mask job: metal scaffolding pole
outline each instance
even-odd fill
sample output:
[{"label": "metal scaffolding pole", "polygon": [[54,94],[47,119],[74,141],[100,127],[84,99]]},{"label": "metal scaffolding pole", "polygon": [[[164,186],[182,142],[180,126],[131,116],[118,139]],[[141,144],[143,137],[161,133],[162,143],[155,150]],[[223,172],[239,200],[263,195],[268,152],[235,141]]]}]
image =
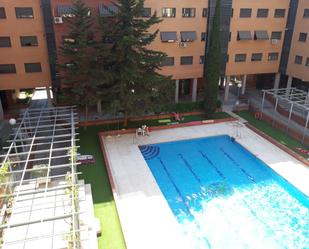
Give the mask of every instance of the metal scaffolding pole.
[{"label": "metal scaffolding pole", "polygon": [[263,115],[264,105],[266,92],[264,90],[263,93],[262,103],[261,112],[261,116],[260,116],[262,120]]},{"label": "metal scaffolding pole", "polygon": [[291,118],[292,114],[293,107],[294,103],[292,101],[291,104],[289,113],[288,122],[286,127],[286,131],[288,131]]},{"label": "metal scaffolding pole", "polygon": [[306,133],[308,125],[309,119],[309,112],[307,109],[307,116],[305,125],[303,133],[302,139],[301,143],[302,142],[303,144],[306,136]]},{"label": "metal scaffolding pole", "polygon": [[275,118],[275,117],[277,110],[278,102],[278,98],[276,98],[275,109],[275,113],[272,119],[272,126],[274,126]]},{"label": "metal scaffolding pole", "polygon": [[[0,227],[4,234],[2,246],[4,248],[12,244],[16,244],[20,248],[29,247],[28,242],[32,240],[39,240],[43,238],[38,228],[38,236],[34,238],[27,230],[33,229],[33,225],[42,223],[41,227],[45,230],[46,225],[56,226],[63,225],[63,232],[70,240],[74,249],[80,248],[80,218],[79,201],[86,201],[84,196],[79,197],[78,190],[84,185],[78,182],[78,173],[75,167],[81,163],[76,162],[77,150],[78,146],[75,145],[78,133],[76,133],[77,117],[73,107],[47,108],[46,107],[35,109],[28,109],[21,114],[13,134],[11,135],[10,146],[4,148],[7,150],[5,155],[0,155],[0,167],[6,167],[8,164],[8,171],[3,173],[7,180],[0,183],[0,188],[11,190],[2,192],[0,198],[5,204],[5,210],[11,214]],[[65,239],[56,237],[58,231],[53,230],[49,237],[59,240]],[[51,246],[45,245],[49,248],[54,247],[52,242]],[[42,167],[32,167],[40,165]],[[85,227],[86,223],[81,225]]]}]

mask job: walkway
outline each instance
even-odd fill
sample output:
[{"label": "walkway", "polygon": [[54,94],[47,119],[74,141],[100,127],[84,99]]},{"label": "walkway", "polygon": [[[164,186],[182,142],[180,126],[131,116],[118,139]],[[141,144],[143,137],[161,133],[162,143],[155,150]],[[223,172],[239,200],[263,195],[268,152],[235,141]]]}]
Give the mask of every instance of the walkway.
[{"label": "walkway", "polygon": [[[288,124],[288,118],[276,112],[272,103],[266,99],[265,99],[263,111],[267,116],[271,117],[276,121],[280,122],[284,124]],[[237,100],[237,95],[236,95],[232,92],[230,92],[228,101],[223,104],[223,110],[233,117],[238,118],[240,122],[244,123],[248,122],[233,112],[234,107]],[[262,98],[262,94],[261,91],[252,89],[247,89],[246,95],[247,94],[249,98],[249,103],[259,109],[261,109]],[[289,127],[289,129],[291,129],[298,132],[298,133],[303,134],[305,128],[292,120],[290,120]],[[309,132],[307,128],[306,131],[306,136],[309,136]],[[221,100],[223,97],[222,92],[219,97]]]},{"label": "walkway", "polygon": [[[263,111],[267,116],[271,117],[275,120],[287,125],[289,123],[289,127],[289,128],[294,130],[302,134],[303,134],[305,128],[292,120],[288,121],[288,118],[275,111],[275,109],[272,103],[266,99],[265,99]],[[261,109],[262,97],[262,95],[260,91],[254,90],[250,90],[249,92],[248,90],[249,99],[250,103],[255,106]],[[309,136],[309,132],[307,128],[306,131],[306,136]]]}]

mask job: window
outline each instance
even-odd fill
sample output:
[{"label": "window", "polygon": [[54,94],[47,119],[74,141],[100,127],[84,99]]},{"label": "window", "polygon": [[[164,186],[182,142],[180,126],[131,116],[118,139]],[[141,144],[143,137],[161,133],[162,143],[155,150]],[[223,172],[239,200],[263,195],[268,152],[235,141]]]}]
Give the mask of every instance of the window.
[{"label": "window", "polygon": [[144,8],[142,13],[142,17],[149,18],[147,17],[151,17],[151,8]]},{"label": "window", "polygon": [[238,31],[237,34],[237,40],[252,40],[251,31]]},{"label": "window", "polygon": [[34,18],[33,11],[34,10],[30,7],[17,7],[15,8],[16,18]]},{"label": "window", "polygon": [[232,7],[230,17],[232,18],[234,13],[234,9]]},{"label": "window", "polygon": [[20,38],[21,46],[38,46],[38,41],[36,36],[21,36]]},{"label": "window", "polygon": [[42,72],[41,64],[39,63],[26,63],[24,64],[25,68],[25,72],[28,73]]},{"label": "window", "polygon": [[0,74],[7,74],[16,73],[16,69],[14,64],[0,64]]},{"label": "window", "polygon": [[207,8],[203,8],[202,15],[202,17],[207,17],[208,15],[208,9]]},{"label": "window", "polygon": [[0,19],[5,19],[6,18],[6,14],[5,9],[4,7],[0,7]]},{"label": "window", "polygon": [[69,5],[59,5],[57,6],[58,10],[58,16],[65,17],[74,17],[74,11],[75,11],[73,6]]},{"label": "window", "polygon": [[245,62],[246,60],[246,54],[236,54],[235,57],[235,62]]},{"label": "window", "polygon": [[296,55],[295,58],[295,59],[294,63],[300,65],[302,64],[303,56]]},{"label": "window", "polygon": [[164,42],[175,42],[177,39],[177,33],[175,32],[160,32],[161,41]]},{"label": "window", "polygon": [[162,62],[161,66],[174,66],[174,57],[166,57]]},{"label": "window", "polygon": [[262,53],[253,53],[251,59],[251,61],[261,61],[262,59]]},{"label": "window", "polygon": [[300,33],[299,36],[299,41],[302,42],[306,42],[307,38],[307,33]]},{"label": "window", "polygon": [[181,57],[180,58],[180,64],[183,65],[189,65],[193,64],[193,56],[183,56]]},{"label": "window", "polygon": [[[107,17],[113,17],[117,14],[119,10],[118,11],[118,6],[112,4],[108,5],[104,5],[102,3],[99,7],[99,10],[100,16]],[[69,10],[64,13],[68,13],[68,14],[65,14],[68,15],[70,13],[72,13],[72,7],[68,6]]]},{"label": "window", "polygon": [[307,57],[306,60],[305,66],[308,67],[309,67],[309,57]]},{"label": "window", "polygon": [[181,41],[184,42],[191,42],[197,39],[196,34],[196,32],[194,31],[187,31],[183,32],[180,32],[181,37]]},{"label": "window", "polygon": [[303,18],[309,18],[309,9],[304,9],[304,13]]},{"label": "window", "polygon": [[196,9],[194,8],[183,8],[182,11],[182,17],[186,17],[190,18],[195,17],[195,13]]},{"label": "window", "polygon": [[241,8],[240,11],[240,18],[249,18],[251,17],[252,9],[248,8]]},{"label": "window", "polygon": [[267,18],[268,16],[269,10],[267,9],[258,9],[257,12],[257,17],[260,18]]},{"label": "window", "polygon": [[202,32],[201,35],[201,41],[206,41],[207,37],[207,33],[206,32]]},{"label": "window", "polygon": [[102,42],[105,44],[112,44],[116,41],[115,40],[112,36],[106,36],[102,37]]},{"label": "window", "polygon": [[282,34],[283,33],[279,31],[275,31],[271,33],[271,39],[274,39],[281,40]]},{"label": "window", "polygon": [[229,32],[229,41],[231,41],[231,38],[232,34],[233,33]]},{"label": "window", "polygon": [[11,47],[11,42],[10,37],[0,37],[0,47]]},{"label": "window", "polygon": [[162,17],[172,18],[176,17],[176,8],[162,8]]},{"label": "window", "polygon": [[275,52],[271,52],[273,53],[269,53],[268,56],[268,61],[277,61],[279,57],[279,53]]},{"label": "window", "polygon": [[261,31],[255,31],[254,38],[254,40],[269,40],[268,32],[264,30],[259,30]]},{"label": "window", "polygon": [[204,64],[205,62],[205,56],[200,56],[199,63],[200,64]]},{"label": "window", "polygon": [[285,16],[285,9],[275,9],[274,17],[277,18],[284,18]]}]

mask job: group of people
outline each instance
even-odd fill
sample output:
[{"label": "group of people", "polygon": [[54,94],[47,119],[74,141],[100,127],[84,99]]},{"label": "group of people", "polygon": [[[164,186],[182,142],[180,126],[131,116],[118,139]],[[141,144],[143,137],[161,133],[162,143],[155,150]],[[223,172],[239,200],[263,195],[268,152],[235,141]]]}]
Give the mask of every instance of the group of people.
[{"label": "group of people", "polygon": [[177,112],[173,112],[173,114],[175,121],[183,121],[184,119],[185,118],[178,113]]},{"label": "group of people", "polygon": [[[136,136],[143,136],[147,135],[148,136],[150,135],[150,131],[148,126],[146,125],[142,125],[141,128],[136,129]],[[174,112],[173,115],[174,120],[180,122],[178,121],[183,121],[184,119],[184,117],[178,113],[176,112]]]},{"label": "group of people", "polygon": [[140,129],[139,127],[136,131],[136,135],[139,136],[139,135],[143,136],[147,135],[148,137],[150,134],[149,127],[145,125],[142,125]]}]

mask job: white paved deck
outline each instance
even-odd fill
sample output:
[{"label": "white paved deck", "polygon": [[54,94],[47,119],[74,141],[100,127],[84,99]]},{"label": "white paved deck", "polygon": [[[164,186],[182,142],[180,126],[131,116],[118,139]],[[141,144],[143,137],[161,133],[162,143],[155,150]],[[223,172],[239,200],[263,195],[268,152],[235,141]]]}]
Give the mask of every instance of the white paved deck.
[{"label": "white paved deck", "polygon": [[235,137],[238,142],[266,163],[277,172],[302,191],[309,196],[309,169],[294,158],[241,124],[237,122],[226,123],[197,126],[156,131],[152,132],[150,136],[142,137],[135,139],[132,134],[101,138],[104,142],[116,189],[115,198],[126,243],[128,249],[169,249],[173,248],[182,249],[190,249],[190,245],[186,244],[179,229],[177,221],[169,207],[142,155],[138,149],[138,145],[210,136],[226,134]]}]

